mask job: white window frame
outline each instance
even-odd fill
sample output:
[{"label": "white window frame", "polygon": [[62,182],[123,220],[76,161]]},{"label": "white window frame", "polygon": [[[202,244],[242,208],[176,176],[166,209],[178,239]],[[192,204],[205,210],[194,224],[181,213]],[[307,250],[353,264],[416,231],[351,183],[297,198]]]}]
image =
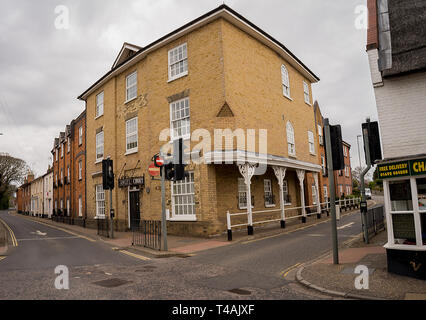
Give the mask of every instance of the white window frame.
[{"label": "white window frame", "polygon": [[[186,180],[175,182],[171,182],[171,199],[172,215],[169,220],[176,221],[196,221],[195,194],[195,189],[194,172],[190,171],[192,172],[188,172],[189,176],[184,179]],[[193,213],[182,213],[185,211]]]},{"label": "white window frame", "polygon": [[312,185],[312,197],[313,205],[317,205],[318,203],[318,199],[316,190],[316,186],[314,185]]},{"label": "white window frame", "polygon": [[59,156],[58,149],[54,150],[57,152],[55,152],[56,158],[57,163],[59,160]]},{"label": "white window frame", "polygon": [[95,115],[95,119],[96,119],[100,117],[104,114],[104,90],[97,95],[96,96],[96,102]]},{"label": "white window frame", "polygon": [[344,157],[348,157],[347,147],[345,146],[343,146]]},{"label": "white window frame", "polygon": [[288,121],[286,125],[287,138],[288,150],[288,154],[291,156],[296,156],[295,139],[295,135],[294,128],[290,121]]},{"label": "white window frame", "polygon": [[62,142],[61,147],[61,158],[63,158],[64,154],[64,145]]},{"label": "white window frame", "polygon": [[79,146],[82,145],[83,137],[83,128],[81,125],[79,128]]},{"label": "white window frame", "polygon": [[71,148],[71,141],[69,137],[67,139],[67,153],[69,153]]},{"label": "white window frame", "polygon": [[61,183],[63,186],[64,183],[63,170],[61,167],[60,176]]},{"label": "white window frame", "polygon": [[288,182],[289,181],[285,180],[283,182],[283,189],[284,201],[285,205],[291,205],[291,202],[287,202],[286,199],[286,197],[289,193],[288,186]]},{"label": "white window frame", "polygon": [[[188,52],[187,43],[184,43],[168,51],[168,82],[172,81],[185,76],[188,75]],[[172,70],[173,68],[179,71],[174,73]]]},{"label": "white window frame", "polygon": [[273,194],[272,181],[269,179],[264,179],[264,191],[265,203],[265,207],[275,207],[275,203],[274,205],[273,200],[272,198],[272,202],[268,202],[267,203],[266,198],[268,195],[273,198]]},{"label": "white window frame", "polygon": [[324,199],[327,199],[328,197],[328,190],[327,185],[324,185],[323,188],[324,195]]},{"label": "white window frame", "polygon": [[311,106],[310,95],[309,86],[307,82],[305,81],[303,81],[304,95],[304,99],[305,103]]},{"label": "white window frame", "polygon": [[82,179],[82,160],[79,160],[78,163],[78,178],[80,182]]},{"label": "white window frame", "polygon": [[325,160],[325,156],[323,155],[321,155],[321,163],[323,176],[326,176],[327,170]]},{"label": "white window frame", "polygon": [[[96,135],[96,161],[97,163],[102,161],[104,157],[104,131],[102,131],[97,134]],[[102,134],[102,144],[100,141],[100,137]],[[102,153],[101,153],[97,151],[101,149],[102,149]],[[98,155],[102,155],[101,157]],[[99,140],[98,138],[99,135]]]},{"label": "white window frame", "polygon": [[308,131],[308,138],[309,150],[310,154],[315,155],[315,144],[314,133],[312,131]]},{"label": "white window frame", "polygon": [[96,212],[96,218],[105,218],[105,210],[106,206],[105,197],[105,192],[102,184],[99,184],[95,186],[95,192]]},{"label": "white window frame", "polygon": [[80,195],[78,199],[78,216],[81,217],[82,217],[82,196]]},{"label": "white window frame", "polygon": [[318,125],[318,131],[319,139],[319,143],[321,146],[324,145],[323,129],[321,125]]},{"label": "white window frame", "polygon": [[[190,102],[188,97],[183,99],[175,101],[170,104],[170,132],[171,140],[173,141],[181,138],[185,140],[189,140],[191,135],[191,127],[190,106]],[[175,128],[182,130],[182,128],[186,128],[187,133],[181,134],[176,134],[174,124],[179,122],[180,125]],[[182,117],[182,111],[183,110],[184,114]],[[185,113],[187,109],[187,114]],[[183,102],[183,107],[182,105]]]},{"label": "white window frame", "polygon": [[70,213],[70,200],[71,199],[67,198],[66,202],[67,216],[68,216],[72,215]]},{"label": "white window frame", "polygon": [[289,73],[287,67],[283,64],[281,67],[282,88],[283,94],[286,97],[290,99],[291,99],[291,93],[290,84]]},{"label": "white window frame", "polygon": [[[137,71],[136,71],[126,76],[126,101],[125,103],[129,102],[137,98],[138,95],[137,90],[138,92],[137,83]],[[129,97],[129,90],[134,88],[135,86],[136,88],[136,90],[134,96]],[[131,77],[135,76],[135,83],[130,85],[129,86],[129,81]]]},{"label": "white window frame", "polygon": [[[134,118],[127,120],[125,124],[126,128],[126,155],[138,152],[138,117],[134,117]],[[136,146],[132,148],[128,149],[130,137],[131,138],[133,138],[135,137],[136,139]],[[135,131],[129,132],[128,130],[131,122],[135,122]]]}]

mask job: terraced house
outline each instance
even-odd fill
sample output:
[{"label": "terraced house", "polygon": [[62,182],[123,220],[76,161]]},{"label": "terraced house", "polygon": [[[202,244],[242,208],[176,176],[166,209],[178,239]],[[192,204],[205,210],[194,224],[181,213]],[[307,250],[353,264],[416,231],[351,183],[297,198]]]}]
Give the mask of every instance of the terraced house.
[{"label": "terraced house", "polygon": [[[318,125],[315,121],[311,85],[319,81],[318,77],[282,44],[226,5],[221,6],[144,47],[125,43],[111,69],[78,97],[86,103],[86,150],[87,220],[104,219],[107,214],[109,198],[102,188],[102,160],[110,157],[113,161],[117,182],[112,196],[116,217],[116,229],[123,230],[130,228],[136,219],[161,219],[161,201],[160,182],[149,178],[148,171],[153,155],[158,153],[161,147],[178,138],[184,138],[193,152],[201,156],[202,162],[190,162],[186,169],[190,175],[185,181],[167,184],[168,233],[208,236],[226,231],[227,211],[247,213],[241,218],[251,225],[262,219],[273,218],[284,221],[292,216],[306,215],[308,188],[319,194],[319,174],[322,170],[319,160]],[[217,133],[219,129],[230,129],[231,133],[244,132],[244,144],[225,144],[239,139]],[[254,148],[246,145],[253,133],[256,143]],[[256,164],[260,160],[267,170],[256,171]],[[195,147],[203,142],[211,147],[200,151]],[[267,145],[260,143],[264,136],[267,129]],[[313,180],[313,185],[306,186],[307,177]],[[210,134],[212,140],[206,139],[206,133]],[[66,143],[65,137],[60,143]]]},{"label": "terraced house", "polygon": [[58,138],[55,138],[53,148],[51,152],[53,157],[53,214],[67,216],[76,219],[81,219],[85,218],[85,147],[85,111],[83,111],[76,119],[72,120],[70,124],[66,126],[65,131],[60,133]]}]

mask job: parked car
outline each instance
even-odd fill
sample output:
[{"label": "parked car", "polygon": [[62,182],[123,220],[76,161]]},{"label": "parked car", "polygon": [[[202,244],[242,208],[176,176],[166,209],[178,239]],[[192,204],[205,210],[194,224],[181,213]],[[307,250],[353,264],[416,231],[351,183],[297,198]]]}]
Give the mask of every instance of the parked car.
[{"label": "parked car", "polygon": [[365,188],[365,195],[367,200],[371,200],[372,196],[371,189],[367,188]]}]

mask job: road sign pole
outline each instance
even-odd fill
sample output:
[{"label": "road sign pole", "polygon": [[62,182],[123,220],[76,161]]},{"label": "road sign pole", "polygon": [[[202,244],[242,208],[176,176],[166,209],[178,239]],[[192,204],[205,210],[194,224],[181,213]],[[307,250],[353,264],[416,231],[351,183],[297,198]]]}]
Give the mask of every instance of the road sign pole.
[{"label": "road sign pole", "polygon": [[[371,168],[370,150],[369,145],[369,136],[368,129],[363,129],[364,145],[366,160],[366,165],[367,165],[366,169],[362,171],[360,176],[361,184],[361,206],[360,204],[364,236],[365,243],[369,243],[368,231],[367,220],[367,213],[368,209],[366,200],[365,189],[365,176]],[[367,123],[370,123],[370,119],[367,117]]]},{"label": "road sign pole", "polygon": [[165,168],[164,164],[161,168],[161,193],[162,213],[162,224],[163,244],[163,250],[166,251],[168,250],[167,235],[167,222],[166,215],[165,194]]},{"label": "road sign pole", "polygon": [[332,235],[333,257],[333,264],[339,264],[338,245],[337,229],[336,212],[335,201],[336,203],[336,197],[334,181],[333,159],[332,152],[331,139],[329,119],[325,119],[325,133],[326,145],[327,163],[329,184],[330,194],[330,203],[331,221]]},{"label": "road sign pole", "polygon": [[111,238],[112,240],[114,236],[113,233],[113,223],[114,219],[113,212],[112,193],[112,189],[110,189],[110,226],[111,224],[110,229]]}]

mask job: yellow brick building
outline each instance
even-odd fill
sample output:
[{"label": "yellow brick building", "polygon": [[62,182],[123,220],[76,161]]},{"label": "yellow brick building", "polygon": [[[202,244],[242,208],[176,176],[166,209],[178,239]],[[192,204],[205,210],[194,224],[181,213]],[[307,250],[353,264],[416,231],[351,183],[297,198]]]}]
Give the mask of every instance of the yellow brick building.
[{"label": "yellow brick building", "polygon": [[[171,147],[170,140],[183,137],[193,153],[201,156],[201,162],[191,162],[187,168],[191,176],[184,182],[167,184],[168,231],[172,234],[188,234],[206,236],[226,232],[227,213],[247,212],[235,219],[252,225],[261,220],[272,219],[285,220],[293,216],[304,215],[305,179],[307,173],[315,175],[322,170],[318,160],[318,133],[314,117],[311,84],[320,80],[307,67],[284,46],[226,5],[223,5],[143,48],[125,43],[111,70],[82,94],[79,99],[86,101],[87,131],[86,181],[88,218],[94,219],[107,217],[109,194],[102,191],[101,160],[110,157],[114,162],[116,186],[113,192],[113,206],[116,211],[116,229],[123,230],[130,228],[134,219],[161,220],[161,197],[160,182],[151,180],[147,171],[153,157],[162,146]],[[228,129],[232,132],[242,131],[247,143],[253,130],[256,143],[254,148],[242,144],[238,146],[231,135],[224,139],[218,134],[217,129]],[[198,153],[195,147],[202,141],[209,146]],[[129,186],[125,178],[144,178]],[[263,146],[260,141],[266,131],[268,143]],[[170,133],[172,137],[160,140],[160,135]],[[262,163],[261,168],[255,172],[254,163]],[[210,134],[211,140],[206,138],[206,133]],[[233,141],[235,145],[225,145]]]}]

